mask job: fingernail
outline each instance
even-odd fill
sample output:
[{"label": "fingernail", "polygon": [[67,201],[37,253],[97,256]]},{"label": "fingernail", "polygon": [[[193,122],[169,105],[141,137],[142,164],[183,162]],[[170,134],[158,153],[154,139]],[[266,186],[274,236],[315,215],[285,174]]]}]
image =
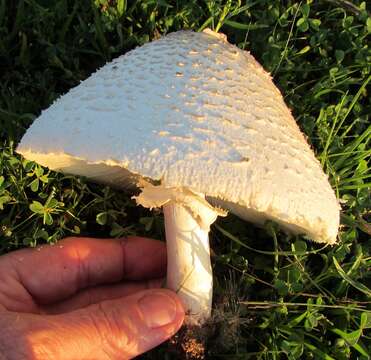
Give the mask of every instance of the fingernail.
[{"label": "fingernail", "polygon": [[147,327],[152,328],[160,327],[172,323],[175,319],[177,311],[177,306],[173,299],[165,294],[153,292],[145,295],[138,301],[139,307],[143,315]]}]

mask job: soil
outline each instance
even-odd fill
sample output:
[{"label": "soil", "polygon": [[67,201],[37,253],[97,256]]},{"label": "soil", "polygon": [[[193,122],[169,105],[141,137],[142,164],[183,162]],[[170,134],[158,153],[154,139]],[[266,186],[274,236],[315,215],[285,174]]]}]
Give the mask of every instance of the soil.
[{"label": "soil", "polygon": [[204,360],[206,355],[206,341],[209,330],[207,327],[188,327],[183,328],[171,339],[169,344],[170,350],[176,354],[179,359],[194,360]]}]

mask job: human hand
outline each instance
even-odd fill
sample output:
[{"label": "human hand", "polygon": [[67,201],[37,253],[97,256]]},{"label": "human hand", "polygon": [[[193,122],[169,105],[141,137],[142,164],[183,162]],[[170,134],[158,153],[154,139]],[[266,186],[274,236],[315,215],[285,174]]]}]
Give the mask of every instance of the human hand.
[{"label": "human hand", "polygon": [[184,311],[177,295],[169,290],[160,289],[163,276],[166,272],[166,250],[164,244],[158,241],[136,237],[130,237],[126,239],[115,239],[67,238],[52,246],[41,246],[35,249],[25,249],[13,252],[0,257],[0,359],[12,360],[35,359],[101,360],[126,359],[134,357],[156,346],[170,337],[180,328],[184,318]]}]

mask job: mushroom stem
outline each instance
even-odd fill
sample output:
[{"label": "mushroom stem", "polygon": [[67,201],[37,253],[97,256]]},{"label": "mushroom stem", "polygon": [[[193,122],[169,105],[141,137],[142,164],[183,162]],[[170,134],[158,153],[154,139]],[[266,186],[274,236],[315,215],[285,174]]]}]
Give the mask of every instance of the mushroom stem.
[{"label": "mushroom stem", "polygon": [[210,258],[210,251],[208,234],[208,230],[201,228],[198,221],[194,218],[194,214],[181,204],[171,202],[163,206],[167,244],[167,287],[177,292],[182,300],[188,315],[185,322],[190,325],[201,325],[211,316],[212,294],[213,279]]},{"label": "mushroom stem", "polygon": [[216,220],[217,216],[226,216],[226,212],[210,205],[205,199],[204,195],[186,188],[168,187],[161,185],[155,186],[146,182],[142,181],[140,185],[142,191],[139,195],[134,197],[138,204],[148,208],[163,207],[165,219],[165,225],[168,255],[167,286],[178,293],[184,303],[185,309],[188,315],[186,321],[187,325],[201,325],[211,316],[212,290],[212,272],[210,260],[210,252],[208,234],[211,224]]}]

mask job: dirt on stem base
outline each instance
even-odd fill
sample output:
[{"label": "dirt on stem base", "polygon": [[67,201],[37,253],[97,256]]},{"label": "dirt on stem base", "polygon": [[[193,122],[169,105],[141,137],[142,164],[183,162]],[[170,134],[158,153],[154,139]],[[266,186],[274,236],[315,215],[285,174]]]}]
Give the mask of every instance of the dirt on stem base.
[{"label": "dirt on stem base", "polygon": [[194,360],[204,360],[206,356],[206,341],[210,332],[210,325],[205,325],[201,327],[199,326],[190,326],[184,327],[170,340],[169,345],[169,350],[175,354],[179,359]]}]

